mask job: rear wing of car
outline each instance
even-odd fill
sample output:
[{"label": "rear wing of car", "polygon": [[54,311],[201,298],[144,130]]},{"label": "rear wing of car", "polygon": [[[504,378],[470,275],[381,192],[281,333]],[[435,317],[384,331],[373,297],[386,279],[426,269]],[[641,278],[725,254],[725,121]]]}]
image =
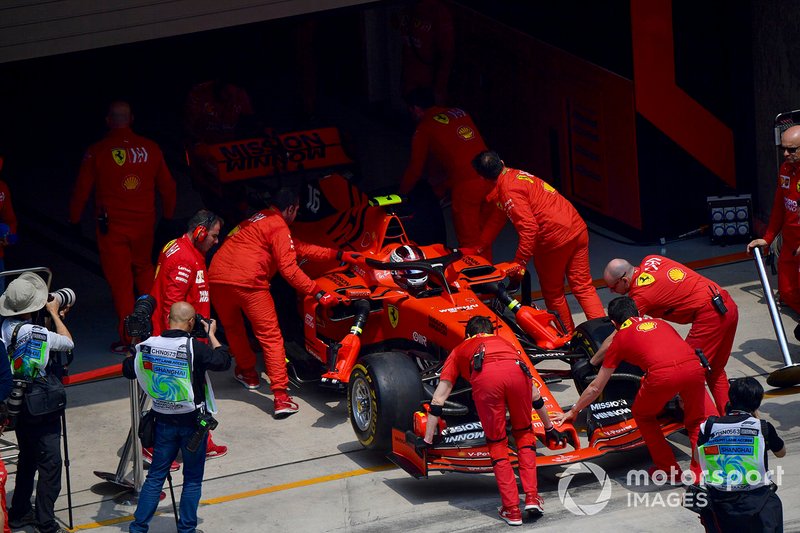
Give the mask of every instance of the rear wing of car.
[{"label": "rear wing of car", "polygon": [[260,178],[301,171],[350,165],[354,163],[344,150],[339,130],[334,127],[319,128],[230,141],[209,146],[209,150],[216,162],[218,179],[222,184],[255,178]]}]

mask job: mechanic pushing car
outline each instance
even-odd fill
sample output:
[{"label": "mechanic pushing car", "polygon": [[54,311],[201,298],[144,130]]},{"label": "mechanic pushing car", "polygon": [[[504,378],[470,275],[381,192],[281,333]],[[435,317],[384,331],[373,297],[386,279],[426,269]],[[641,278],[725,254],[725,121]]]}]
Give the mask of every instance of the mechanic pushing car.
[{"label": "mechanic pushing car", "polygon": [[[589,384],[573,407],[567,412],[554,414],[553,421],[558,424],[574,421],[579,412],[592,403],[603,390],[617,366],[624,361],[642,369],[646,373],[632,406],[632,413],[646,445],[655,464],[649,471],[651,476],[657,471],[663,471],[674,480],[680,477],[681,471],[673,453],[663,434],[657,417],[662,411],[666,403],[679,393],[684,401],[684,423],[693,449],[696,444],[700,425],[704,419],[705,375],[704,359],[664,320],[640,317],[636,304],[632,298],[625,296],[616,298],[609,303],[609,316],[617,331],[608,349],[596,378]],[[696,477],[700,474],[699,466],[693,456],[691,468]]]},{"label": "mechanic pushing car", "polygon": [[519,495],[513,471],[508,455],[508,439],[506,431],[506,410],[510,413],[511,426],[517,449],[520,479],[526,495],[524,510],[539,514],[543,513],[543,501],[537,490],[535,436],[532,426],[531,404],[544,425],[547,444],[561,445],[567,437],[554,428],[537,388],[534,399],[531,373],[517,350],[510,342],[495,334],[491,320],[484,316],[475,316],[468,321],[465,329],[466,339],[453,349],[443,365],[439,383],[431,399],[424,440],[428,444],[433,444],[433,436],[445,403],[459,376],[470,382],[477,412],[483,428],[502,502],[499,515],[508,525],[522,525],[522,515],[519,505]]},{"label": "mechanic pushing car", "polygon": [[519,235],[519,244],[513,261],[519,267],[509,275],[518,281],[524,275],[528,262],[533,258],[547,310],[557,312],[570,334],[574,329],[574,323],[565,297],[564,284],[565,277],[575,297],[589,320],[606,316],[602,304],[592,283],[589,261],[587,226],[572,204],[547,183],[534,175],[505,166],[498,154],[492,151],[483,151],[471,163],[482,177],[496,184],[489,197],[498,207],[490,217],[482,232],[478,248],[473,250],[462,248],[463,252],[481,254],[489,248],[505,224],[506,215],[511,220]]},{"label": "mechanic pushing car", "polygon": [[[613,259],[605,268],[604,279],[611,291],[620,294],[628,294],[635,301],[640,313],[682,324],[692,323],[686,342],[694,348],[702,350],[709,362],[711,370],[706,377],[714,402],[715,408],[706,397],[706,415],[724,415],[728,397],[728,381],[725,368],[731,352],[738,323],[738,308],[729,293],[714,282],[682,264],[662,256],[650,255],[645,257],[640,266],[634,267],[625,259]],[[613,337],[613,333],[598,350],[595,356],[599,362]]]},{"label": "mechanic pushing car", "polygon": [[296,217],[299,207],[299,196],[296,190],[283,187],[272,199],[272,206],[257,213],[234,228],[213,258],[208,272],[211,297],[236,361],[235,378],[248,389],[258,389],[260,380],[255,368],[255,355],[249,343],[242,315],[246,316],[263,351],[267,374],[274,397],[274,418],[285,418],[297,412],[299,407],[287,393],[288,379],[285,350],[273,299],[269,291],[271,278],[279,272],[286,281],[300,293],[314,296],[324,308],[335,306],[339,301],[336,296],[321,289],[297,265],[297,255],[316,261],[339,260],[354,262],[360,255],[292,240],[289,227]]}]

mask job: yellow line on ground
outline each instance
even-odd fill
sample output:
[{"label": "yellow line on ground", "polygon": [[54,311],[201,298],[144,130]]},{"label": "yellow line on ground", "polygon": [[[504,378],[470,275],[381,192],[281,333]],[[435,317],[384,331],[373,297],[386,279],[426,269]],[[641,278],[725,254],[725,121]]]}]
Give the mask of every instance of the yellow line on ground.
[{"label": "yellow line on ground", "polygon": [[344,472],[278,485],[258,489],[205,500],[199,503],[204,506],[213,505],[275,492],[316,484],[363,475],[375,472],[386,471],[397,467],[393,464],[386,464],[378,466]]},{"label": "yellow line on ground", "polygon": [[[287,483],[219,497],[201,501],[200,506],[209,506],[252,497],[265,494],[347,478],[354,477],[371,473],[385,471],[397,468],[394,464],[388,463],[382,465],[354,470]],[[132,515],[124,516],[75,526],[71,531],[86,530],[128,522],[134,520]],[[160,516],[165,513],[155,513]]]}]

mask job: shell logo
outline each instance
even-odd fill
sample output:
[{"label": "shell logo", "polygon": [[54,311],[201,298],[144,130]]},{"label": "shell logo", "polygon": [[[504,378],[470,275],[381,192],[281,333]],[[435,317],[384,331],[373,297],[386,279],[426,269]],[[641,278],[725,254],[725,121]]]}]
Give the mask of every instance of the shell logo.
[{"label": "shell logo", "polygon": [[458,136],[465,140],[472,140],[475,136],[474,131],[470,127],[466,126],[461,126],[457,131]]},{"label": "shell logo", "polygon": [[672,268],[668,271],[667,275],[670,280],[674,282],[679,282],[685,280],[686,274],[682,269],[678,268]]},{"label": "shell logo", "polygon": [[126,190],[134,190],[138,189],[141,184],[141,179],[136,175],[131,174],[125,177],[122,183],[123,188]]},{"label": "shell logo", "polygon": [[657,323],[653,321],[648,321],[640,323],[636,326],[636,330],[639,331],[643,332],[647,332],[655,330],[657,327]]}]

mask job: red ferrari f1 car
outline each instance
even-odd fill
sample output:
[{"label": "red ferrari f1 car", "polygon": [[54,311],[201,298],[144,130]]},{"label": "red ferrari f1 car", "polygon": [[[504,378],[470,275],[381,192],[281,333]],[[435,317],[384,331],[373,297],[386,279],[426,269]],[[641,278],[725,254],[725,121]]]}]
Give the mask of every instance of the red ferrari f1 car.
[{"label": "red ferrari f1 car", "polygon": [[[557,314],[520,303],[508,289],[505,269],[509,264],[491,264],[481,257],[466,255],[439,244],[420,247],[425,257],[401,265],[390,260],[394,250],[411,243],[395,210],[400,200],[397,196],[371,200],[341,176],[333,175],[307,184],[301,214],[292,228],[295,237],[306,241],[361,253],[364,260],[356,266],[310,263],[302,266],[324,290],[339,295],[341,303],[326,313],[311,296],[297,302],[301,313],[303,350],[323,366],[321,384],[347,391],[348,416],[359,442],[367,448],[389,452],[391,459],[414,476],[426,476],[430,471],[491,472],[491,462],[468,382],[458,382],[445,406],[438,439],[432,447],[422,446],[426,417],[421,407],[432,397],[444,361],[450,351],[464,339],[466,321],[475,314],[494,317],[497,333],[515,344],[524,357],[550,414],[563,411],[547,384],[571,379],[580,393],[596,374],[588,359],[614,327],[604,318],[579,324],[573,336],[567,334]],[[570,437],[571,450],[564,448],[538,458],[538,464],[566,464],[643,445],[630,408],[642,375],[640,368],[623,366],[618,369],[601,398],[588,408],[587,439],[582,440],[572,425],[561,427]],[[678,409],[665,409],[662,426],[665,435],[682,428]],[[427,278],[423,286],[410,287],[398,282],[398,273]],[[543,425],[533,410],[531,419],[537,436],[543,439]],[[538,368],[548,362],[565,362],[559,370]]]}]

